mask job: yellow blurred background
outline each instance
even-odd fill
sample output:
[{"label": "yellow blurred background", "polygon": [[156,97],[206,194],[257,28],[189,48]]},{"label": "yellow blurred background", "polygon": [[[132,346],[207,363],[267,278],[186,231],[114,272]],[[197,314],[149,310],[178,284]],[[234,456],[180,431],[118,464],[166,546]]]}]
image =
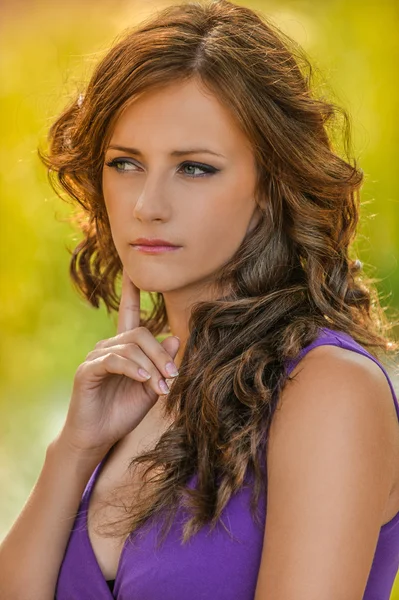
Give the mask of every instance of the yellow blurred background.
[{"label": "yellow blurred background", "polygon": [[[0,159],[0,230],[1,236],[0,309],[0,540],[21,510],[40,471],[46,447],[59,431],[66,415],[75,371],[98,340],[115,335],[116,319],[107,317],[105,307],[95,310],[78,296],[69,279],[69,252],[80,238],[65,219],[72,208],[57,198],[47,182],[46,173],[37,156],[36,148],[45,141],[48,128],[71,94],[83,88],[95,64],[122,31],[158,9],[173,2],[102,0],[96,2],[2,1],[0,11],[0,45],[1,67],[0,107],[1,132]],[[238,2],[261,11],[303,46],[314,64],[321,72],[331,99],[350,111],[354,152],[365,174],[362,196],[363,205],[357,245],[358,253],[368,274],[379,279],[378,288],[389,311],[399,307],[399,205],[398,150],[399,142],[397,72],[399,61],[399,4],[395,1],[339,0],[301,1],[289,0]],[[399,580],[397,576],[391,599],[399,599]]]}]

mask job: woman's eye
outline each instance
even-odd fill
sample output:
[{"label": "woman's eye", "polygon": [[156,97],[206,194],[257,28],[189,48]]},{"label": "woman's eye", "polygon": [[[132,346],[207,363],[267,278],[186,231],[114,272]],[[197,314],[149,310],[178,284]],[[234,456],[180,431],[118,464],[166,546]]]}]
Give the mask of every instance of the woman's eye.
[{"label": "woman's eye", "polygon": [[118,165],[129,165],[133,167],[134,167],[133,163],[130,162],[122,159],[114,159],[106,163],[106,165],[112,168],[115,168],[115,170],[120,172],[124,171],[128,171],[131,169],[119,168]]},{"label": "woman's eye", "polygon": [[[217,172],[219,169],[206,165],[201,165],[196,163],[188,162],[183,164],[179,167],[179,171],[187,167],[198,170],[202,172],[202,174],[198,175],[191,173],[186,172],[185,174],[189,177],[196,178],[200,177]],[[106,165],[114,169],[118,172],[134,172],[136,165],[124,159],[114,159],[106,163]],[[122,164],[122,167],[118,166]],[[131,168],[129,168],[129,164]]]},{"label": "woman's eye", "polygon": [[[185,163],[179,168],[182,169],[188,167],[202,171],[202,175],[198,175],[201,176],[214,173],[219,170],[212,167],[203,165],[201,166],[195,163]],[[197,175],[189,174],[187,175],[190,177],[197,177]]]}]

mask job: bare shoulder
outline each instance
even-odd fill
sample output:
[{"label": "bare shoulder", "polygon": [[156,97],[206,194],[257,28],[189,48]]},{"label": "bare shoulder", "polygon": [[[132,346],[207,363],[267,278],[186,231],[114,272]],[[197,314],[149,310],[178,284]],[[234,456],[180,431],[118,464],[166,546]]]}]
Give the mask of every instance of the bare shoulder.
[{"label": "bare shoulder", "polygon": [[310,350],[296,366],[291,373],[291,378],[284,387],[271,425],[268,450],[268,464],[271,469],[276,460],[280,460],[281,452],[287,450],[288,444],[292,444],[292,451],[306,440],[310,443],[317,443],[315,431],[319,432],[320,440],[327,437],[330,444],[345,447],[347,452],[360,452],[362,443],[368,446],[368,450],[375,460],[379,460],[389,482],[390,493],[397,484],[397,463],[399,456],[399,424],[391,391],[388,381],[380,366],[368,357],[354,351],[331,345],[322,345]]},{"label": "bare shoulder", "polygon": [[320,377],[324,378],[332,371],[336,375],[345,375],[349,384],[356,387],[364,381],[379,386],[381,392],[388,396],[389,404],[393,405],[392,399],[388,382],[386,377],[381,368],[369,357],[354,351],[334,345],[327,344],[311,349],[296,366],[290,376],[298,379],[297,375],[302,372],[301,381],[306,377],[310,377],[313,381],[317,381]]},{"label": "bare shoulder", "polygon": [[343,406],[347,404],[348,408],[356,412],[361,408],[366,418],[371,416],[373,421],[380,417],[391,434],[390,438],[394,444],[399,442],[399,423],[390,387],[387,378],[381,368],[369,357],[354,351],[332,345],[321,345],[309,351],[293,370],[279,400],[279,410],[285,405],[284,412],[298,409],[305,404],[310,405],[315,402],[320,406],[327,405],[333,400],[333,406]]}]

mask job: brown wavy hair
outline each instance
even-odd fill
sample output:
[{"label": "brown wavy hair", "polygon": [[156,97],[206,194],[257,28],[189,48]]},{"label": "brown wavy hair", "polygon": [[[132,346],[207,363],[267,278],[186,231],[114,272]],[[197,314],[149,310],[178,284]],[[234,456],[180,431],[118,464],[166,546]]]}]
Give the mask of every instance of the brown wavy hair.
[{"label": "brown wavy hair", "polygon": [[[127,516],[112,522],[107,536],[127,536],[157,517],[169,514],[162,532],[167,535],[180,502],[190,511],[183,529],[183,544],[207,522],[213,529],[231,496],[245,484],[247,474],[253,479],[251,512],[256,521],[259,496],[266,490],[266,449],[270,423],[282,388],[287,380],[286,361],[297,356],[301,348],[316,339],[320,326],[346,332],[379,359],[397,351],[399,345],[391,336],[393,326],[382,308],[374,279],[367,277],[353,252],[364,174],[351,157],[350,120],[346,110],[312,92],[313,68],[304,50],[260,12],[223,0],[190,2],[166,7],[121,35],[98,63],[85,90],[68,105],[48,130],[49,151],[38,151],[56,193],[79,208],[71,218],[79,227],[84,237],[72,252],[70,275],[79,292],[97,309],[102,298],[109,313],[118,310],[120,298],[115,287],[123,268],[113,242],[102,192],[101,178],[105,151],[117,118],[131,100],[151,89],[196,78],[228,108],[251,142],[257,165],[256,200],[262,215],[255,229],[247,234],[235,255],[214,274],[214,300],[194,304],[189,323],[189,334],[179,373],[166,400],[165,413],[173,421],[154,447],[131,460],[130,469],[145,465],[142,488],[147,493],[126,510]],[[162,293],[149,292],[152,308],[141,315],[141,323],[156,336],[170,332]],[[346,159],[340,157],[332,141],[336,133],[342,134]],[[187,483],[197,474],[197,484],[191,488]],[[342,133],[337,116],[343,116]]]}]

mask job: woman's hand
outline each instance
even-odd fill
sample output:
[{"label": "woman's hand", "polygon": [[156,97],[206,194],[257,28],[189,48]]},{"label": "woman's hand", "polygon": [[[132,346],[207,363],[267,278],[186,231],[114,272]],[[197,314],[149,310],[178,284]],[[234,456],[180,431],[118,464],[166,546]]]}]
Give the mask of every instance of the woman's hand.
[{"label": "woman's hand", "polygon": [[[118,317],[118,334],[111,338],[98,342],[77,370],[74,378],[73,391],[62,435],[71,447],[79,451],[104,455],[113,445],[136,427],[165,391],[158,384],[174,375],[166,370],[166,365],[173,362],[179,348],[180,340],[173,335],[159,343],[146,327],[139,327],[140,317],[140,290],[133,284],[124,269],[123,274],[122,293]],[[138,370],[145,369],[151,377],[147,377]]]}]

